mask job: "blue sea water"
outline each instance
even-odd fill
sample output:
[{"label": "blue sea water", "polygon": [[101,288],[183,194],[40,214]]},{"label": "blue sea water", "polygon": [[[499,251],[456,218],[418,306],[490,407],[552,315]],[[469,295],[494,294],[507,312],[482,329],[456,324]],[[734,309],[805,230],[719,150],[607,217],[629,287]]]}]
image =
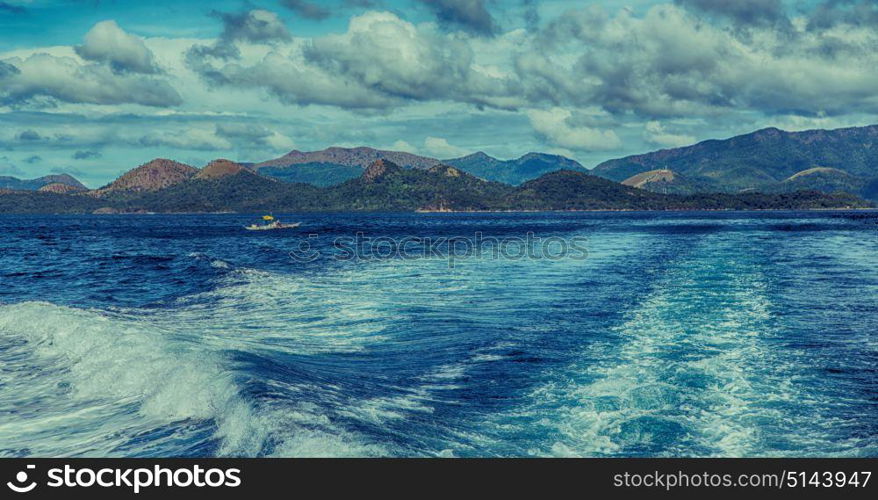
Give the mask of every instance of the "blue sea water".
[{"label": "blue sea water", "polygon": [[[254,218],[235,215],[0,216],[0,456],[601,456],[878,456],[878,212],[423,214],[317,214],[282,217],[303,222],[298,230],[252,233],[241,229]],[[402,258],[340,259],[333,240],[357,234],[385,238],[470,236],[587,238],[588,258],[460,258]],[[296,261],[289,253],[305,247],[317,257]]]}]

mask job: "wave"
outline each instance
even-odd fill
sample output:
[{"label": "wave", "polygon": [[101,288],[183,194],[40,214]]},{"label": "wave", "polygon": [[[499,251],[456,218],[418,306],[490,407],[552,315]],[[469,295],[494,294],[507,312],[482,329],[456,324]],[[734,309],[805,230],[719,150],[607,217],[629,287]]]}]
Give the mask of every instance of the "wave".
[{"label": "wave", "polygon": [[[196,252],[153,279],[186,281],[147,306],[89,309],[29,301],[0,306],[0,456],[674,456],[839,455],[874,454],[873,417],[863,415],[862,382],[845,375],[846,386],[826,391],[826,372],[814,368],[815,352],[803,344],[826,337],[818,325],[844,324],[857,330],[861,342],[839,351],[852,338],[839,331],[835,349],[854,361],[831,365],[873,374],[862,345],[875,346],[868,322],[874,312],[874,291],[859,280],[857,300],[838,291],[838,302],[865,312],[860,323],[851,322],[851,309],[832,317],[812,305],[807,286],[828,298],[840,280],[813,280],[814,265],[794,269],[778,262],[806,263],[826,249],[826,242],[767,245],[764,240],[743,240],[730,231],[688,235],[677,239],[654,233],[618,234],[591,234],[587,261],[463,261],[452,270],[441,260],[363,262],[320,269],[298,267],[272,272],[237,266],[238,260]],[[841,237],[835,257],[853,277],[870,262],[860,255],[876,248],[855,247]],[[799,332],[783,331],[797,319],[777,321],[776,310],[811,319]],[[779,282],[795,278],[795,289],[781,289]]]},{"label": "wave", "polygon": [[[840,420],[824,411],[822,397],[795,383],[809,367],[801,352],[783,347],[782,335],[773,319],[770,283],[757,250],[717,235],[706,239],[681,256],[660,276],[653,292],[628,312],[624,321],[608,330],[580,353],[578,361],[547,374],[548,381],[532,390],[514,414],[516,419],[494,417],[484,425],[498,430],[499,441],[536,434],[525,453],[542,456],[820,456],[830,453],[839,456],[856,456],[868,448],[872,438],[851,439],[833,432]],[[527,429],[520,428],[519,421],[528,422]]]},{"label": "wave", "polygon": [[361,445],[342,428],[336,428],[309,405],[262,406],[242,395],[241,377],[223,351],[166,327],[173,322],[142,316],[86,310],[35,302],[0,306],[0,357],[6,382],[0,387],[0,406],[16,410],[0,413],[0,456],[153,456],[232,455],[361,456],[381,453],[376,446]]},{"label": "wave", "polygon": [[[203,253],[191,253],[189,258],[222,272],[211,276],[212,286],[205,291],[181,297],[162,307],[146,308],[84,309],[39,302],[0,304],[0,363],[11,381],[0,386],[0,407],[17,409],[0,415],[0,456],[388,456],[395,452],[349,428],[359,422],[369,422],[369,406],[377,412],[415,411],[408,401],[371,395],[341,401],[333,397],[332,377],[353,379],[347,367],[315,356],[330,353],[355,353],[385,340],[384,331],[393,323],[394,293],[382,288],[375,278],[385,273],[387,266],[364,274],[349,272],[321,279],[242,268]],[[341,294],[340,288],[356,288],[359,294]],[[345,412],[355,407],[366,411]],[[271,386],[253,390],[259,384]]]},{"label": "wave", "polygon": [[[0,307],[0,329],[5,347],[2,353],[4,365],[11,374],[11,383],[2,389],[4,407],[24,409],[23,413],[7,416],[0,429],[8,453],[21,448],[38,455],[94,455],[113,454],[118,449],[138,447],[127,438],[163,425],[182,421],[201,422],[226,413],[237,404],[233,382],[216,357],[196,350],[182,342],[168,342],[171,332],[161,331],[134,319],[42,303],[29,302]],[[174,432],[186,432],[187,426],[182,425]]]}]

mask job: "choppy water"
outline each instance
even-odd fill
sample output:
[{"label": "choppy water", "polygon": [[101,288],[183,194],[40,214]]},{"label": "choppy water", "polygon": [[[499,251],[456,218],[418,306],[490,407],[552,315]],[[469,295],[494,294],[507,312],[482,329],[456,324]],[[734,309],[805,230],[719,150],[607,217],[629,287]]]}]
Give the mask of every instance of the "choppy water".
[{"label": "choppy water", "polygon": [[[0,217],[0,456],[878,456],[878,213],[728,213],[696,214],[566,214],[304,215],[301,231],[255,233],[240,230],[252,218],[232,216]],[[588,259],[462,259],[452,269],[443,258],[339,261],[330,242],[359,231],[371,236],[495,236],[588,237]],[[322,255],[313,262],[295,262],[288,254],[306,240]]]}]

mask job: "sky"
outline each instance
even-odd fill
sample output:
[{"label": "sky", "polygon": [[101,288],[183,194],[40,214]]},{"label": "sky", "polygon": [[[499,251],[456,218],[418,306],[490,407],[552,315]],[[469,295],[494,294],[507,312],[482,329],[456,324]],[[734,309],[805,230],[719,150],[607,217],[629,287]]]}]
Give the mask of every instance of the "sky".
[{"label": "sky", "polygon": [[291,150],[316,150],[331,146],[365,146],[406,151],[447,160],[479,151],[507,160],[534,151],[562,154],[590,168],[607,159],[736,135],[771,126],[789,130],[859,126],[878,122],[878,1],[874,0],[385,0],[150,0],[0,0],[0,173],[26,179],[65,171],[94,188],[155,157],[170,158],[200,167],[216,157],[250,162],[275,158]]}]

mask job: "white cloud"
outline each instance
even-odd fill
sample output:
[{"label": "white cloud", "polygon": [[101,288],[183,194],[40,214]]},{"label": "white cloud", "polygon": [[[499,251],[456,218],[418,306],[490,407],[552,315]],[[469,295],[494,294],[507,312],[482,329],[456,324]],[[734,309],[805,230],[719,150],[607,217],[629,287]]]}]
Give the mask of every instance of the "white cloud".
[{"label": "white cloud", "polygon": [[620,147],[621,141],[614,131],[582,126],[575,126],[570,123],[572,112],[566,109],[556,107],[549,110],[540,110],[534,109],[527,112],[528,117],[533,128],[537,133],[554,145],[572,150],[583,150],[587,151],[604,150],[612,150]]},{"label": "white cloud", "polygon": [[126,71],[149,74],[158,72],[158,68],[155,63],[153,53],[147,48],[142,39],[127,33],[119,27],[115,21],[107,20],[95,24],[85,36],[83,45],[75,47],[77,54],[84,59],[94,61],[107,63],[116,71],[122,72]]},{"label": "white cloud", "polygon": [[679,147],[694,144],[697,140],[691,135],[669,133],[663,124],[658,121],[648,121],[645,126],[645,139],[652,144],[665,147]]},{"label": "white cloud", "polygon": [[295,142],[289,137],[279,133],[275,132],[265,138],[265,144],[271,147],[274,151],[287,152],[295,148],[296,146]]},{"label": "white cloud", "polygon": [[189,52],[188,64],[216,87],[264,88],[285,103],[302,105],[325,104],[351,109],[382,109],[398,107],[409,103],[446,100],[509,108],[517,103],[509,101],[509,80],[494,68],[475,64],[473,50],[466,40],[441,32],[432,24],[414,25],[389,12],[368,12],[351,18],[347,32],[318,37],[309,41],[295,40],[277,46],[259,58],[245,59],[236,54],[242,44],[235,45],[234,49],[217,52],[216,47],[197,47]]},{"label": "white cloud", "polygon": [[416,100],[437,100],[446,99],[490,105],[492,99],[504,96],[508,91],[508,82],[489,71],[478,70],[474,65],[474,52],[465,39],[441,33],[429,24],[416,26],[389,12],[369,12],[352,18],[347,33],[316,38],[306,54],[309,60],[332,73],[349,78],[361,85],[375,89],[388,96]]},{"label": "white cloud", "polygon": [[406,141],[402,140],[396,140],[389,148],[390,150],[407,152],[415,154],[418,152],[418,148]]},{"label": "white cloud", "polygon": [[55,56],[43,53],[36,53],[26,58],[15,57],[2,61],[17,70],[0,77],[0,101],[20,105],[29,102],[43,107],[54,100],[73,103],[98,104],[102,105],[128,103],[163,107],[180,105],[181,101],[179,94],[165,80],[138,75],[115,73],[109,66],[95,63],[83,64],[73,57]]},{"label": "white cloud", "polygon": [[451,145],[445,138],[431,137],[427,137],[424,142],[424,147],[429,155],[442,159],[446,159],[460,157],[467,155],[469,151],[463,148]]},{"label": "white cloud", "polygon": [[598,6],[569,12],[550,23],[540,34],[538,42],[522,51],[516,62],[516,69],[530,100],[568,107],[597,105],[617,115],[629,112],[649,118],[664,116],[705,116],[741,110],[753,110],[766,113],[835,114],[861,109],[878,110],[878,52],[868,48],[878,45],[878,31],[874,27],[845,25],[817,31],[795,23],[783,30],[757,24],[744,31],[703,21],[680,7],[665,4],[652,7],[642,17],[624,9],[613,16]]}]

